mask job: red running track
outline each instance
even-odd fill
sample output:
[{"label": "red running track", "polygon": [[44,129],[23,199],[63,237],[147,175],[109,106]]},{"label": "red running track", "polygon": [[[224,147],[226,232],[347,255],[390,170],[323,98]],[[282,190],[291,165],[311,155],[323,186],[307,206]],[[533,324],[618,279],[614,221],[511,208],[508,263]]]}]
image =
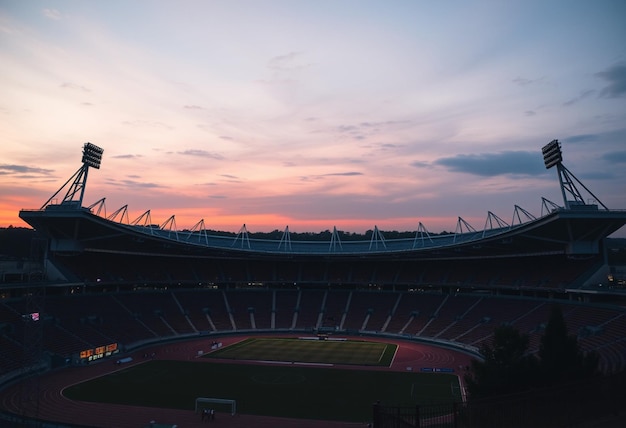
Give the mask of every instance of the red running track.
[{"label": "red running track", "polygon": [[[196,360],[199,351],[209,352],[211,342],[217,339],[211,337],[155,346],[131,353],[117,356],[115,360],[102,360],[89,366],[68,368],[42,375],[39,379],[39,402],[38,417],[45,420],[104,428],[143,428],[151,421],[166,424],[176,424],[178,428],[203,427],[208,425],[229,428],[284,428],[288,427],[311,428],[350,428],[367,426],[367,422],[360,423],[294,419],[249,415],[234,415],[218,414],[215,420],[210,422],[202,421],[200,416],[193,411],[85,402],[67,399],[62,394],[63,389],[71,385],[96,377],[111,373],[120,368],[113,361],[126,356],[134,358],[132,362],[123,366],[125,368],[132,364],[140,364],[147,360],[143,356],[155,353],[155,358],[175,360]],[[374,370],[390,370],[394,371],[419,370],[424,367],[435,368],[452,368],[458,376],[470,362],[472,357],[462,352],[408,341],[399,341],[383,338],[367,338],[371,340],[398,344],[398,349],[391,367],[387,368],[374,368]],[[21,384],[16,384],[0,392],[0,405],[2,409],[19,415],[23,412],[20,406],[20,398]],[[222,337],[218,339],[225,346],[246,339],[240,335],[235,337]],[[340,366],[342,368],[373,369],[369,367]]]}]

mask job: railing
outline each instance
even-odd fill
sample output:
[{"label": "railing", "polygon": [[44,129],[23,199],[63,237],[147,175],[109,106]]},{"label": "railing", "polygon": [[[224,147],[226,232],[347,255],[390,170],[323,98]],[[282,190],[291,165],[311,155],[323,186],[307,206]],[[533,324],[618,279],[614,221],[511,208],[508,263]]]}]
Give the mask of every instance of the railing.
[{"label": "railing", "polygon": [[447,427],[456,428],[458,423],[458,411],[459,403],[454,403],[409,407],[393,407],[383,406],[379,403],[375,403],[373,407],[373,428],[411,428],[434,427],[442,428]]},{"label": "railing", "polygon": [[482,428],[487,427],[512,428],[573,426],[598,420],[617,420],[624,417],[623,403],[626,398],[626,391],[623,386],[626,382],[626,371],[612,376],[596,377],[584,381],[507,396],[470,401],[465,403],[451,403],[427,405],[419,405],[408,407],[384,405],[378,402],[373,405],[373,428],[422,428],[426,427],[447,428]]}]

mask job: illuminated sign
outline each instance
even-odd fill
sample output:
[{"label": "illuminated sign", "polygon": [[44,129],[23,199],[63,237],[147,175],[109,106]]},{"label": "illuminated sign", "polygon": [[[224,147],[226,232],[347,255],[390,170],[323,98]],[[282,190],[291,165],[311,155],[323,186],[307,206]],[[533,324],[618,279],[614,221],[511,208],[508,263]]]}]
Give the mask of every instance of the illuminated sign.
[{"label": "illuminated sign", "polygon": [[94,348],[81,351],[79,355],[81,359],[85,359],[89,361],[94,361],[106,357],[108,357],[119,352],[118,345],[116,342],[111,344],[105,345]]},{"label": "illuminated sign", "polygon": [[39,321],[40,319],[40,313],[38,312],[33,312],[33,313],[21,315],[24,320],[35,321]]}]

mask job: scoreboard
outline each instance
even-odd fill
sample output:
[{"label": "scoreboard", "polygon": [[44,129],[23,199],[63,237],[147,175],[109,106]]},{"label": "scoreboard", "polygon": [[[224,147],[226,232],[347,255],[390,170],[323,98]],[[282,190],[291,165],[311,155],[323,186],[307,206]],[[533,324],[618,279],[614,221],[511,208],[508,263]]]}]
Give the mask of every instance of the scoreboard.
[{"label": "scoreboard", "polygon": [[105,345],[94,348],[88,349],[81,351],[79,355],[81,359],[89,361],[94,361],[106,357],[113,355],[119,352],[118,344],[116,343]]}]

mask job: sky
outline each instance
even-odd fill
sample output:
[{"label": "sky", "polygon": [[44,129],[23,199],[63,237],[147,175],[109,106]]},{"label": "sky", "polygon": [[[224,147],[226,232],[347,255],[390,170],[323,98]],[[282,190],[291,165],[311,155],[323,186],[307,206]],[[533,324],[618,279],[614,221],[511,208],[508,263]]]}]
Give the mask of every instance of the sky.
[{"label": "sky", "polygon": [[[370,229],[412,231],[421,223],[430,232],[454,231],[460,217],[477,230],[484,229],[489,211],[511,224],[516,204],[536,216],[542,215],[542,196],[563,206],[556,169],[545,169],[540,148],[555,138],[562,142],[563,163],[592,193],[586,200],[598,199],[610,209],[626,209],[626,2],[621,0],[509,1],[234,0],[0,1],[0,227],[28,225],[18,217],[19,209],[39,209],[80,168],[83,143],[90,142],[104,149],[101,169],[90,168],[83,203],[86,207],[104,197],[107,216],[127,203],[130,221],[150,209],[152,223],[161,224],[174,214],[177,229],[190,228],[203,219],[206,228],[238,232],[244,223],[249,232],[289,229],[297,233],[337,229],[360,233]],[[626,227],[615,235],[626,236]]]}]

